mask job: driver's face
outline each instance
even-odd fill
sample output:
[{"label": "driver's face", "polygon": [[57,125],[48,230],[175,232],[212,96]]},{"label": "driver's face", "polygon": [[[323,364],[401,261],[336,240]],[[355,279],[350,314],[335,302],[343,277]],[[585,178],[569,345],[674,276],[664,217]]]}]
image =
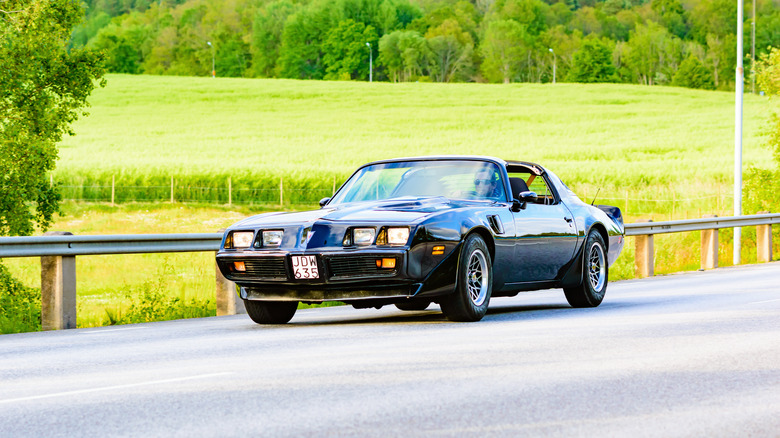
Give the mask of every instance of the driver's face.
[{"label": "driver's face", "polygon": [[483,197],[490,196],[492,195],[496,185],[492,173],[485,172],[481,172],[476,175],[475,181],[475,191],[478,196]]}]

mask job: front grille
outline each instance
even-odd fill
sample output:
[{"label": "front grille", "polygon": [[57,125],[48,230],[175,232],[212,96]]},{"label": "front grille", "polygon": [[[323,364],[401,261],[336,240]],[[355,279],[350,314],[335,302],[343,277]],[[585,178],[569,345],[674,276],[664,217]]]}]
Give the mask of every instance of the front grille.
[{"label": "front grille", "polygon": [[359,256],[334,256],[329,259],[329,270],[331,277],[381,277],[394,276],[397,271],[399,260],[396,260],[396,269],[389,269],[377,268],[376,264],[376,260],[384,257],[381,255],[361,255]]},{"label": "front grille", "polygon": [[274,279],[287,279],[287,274],[285,264],[285,257],[281,256],[282,257],[266,257],[237,260],[235,261],[242,261],[245,263],[246,271],[242,272],[234,271],[234,274],[251,278]]}]

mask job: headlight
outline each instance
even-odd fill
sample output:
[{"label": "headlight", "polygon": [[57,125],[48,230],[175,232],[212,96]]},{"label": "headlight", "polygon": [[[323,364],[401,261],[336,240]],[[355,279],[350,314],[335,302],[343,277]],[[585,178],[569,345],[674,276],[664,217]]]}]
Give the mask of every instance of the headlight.
[{"label": "headlight", "polygon": [[250,231],[243,231],[239,232],[232,232],[232,248],[247,248],[251,246],[254,235],[254,232]]},{"label": "headlight", "polygon": [[283,237],[283,230],[273,230],[271,231],[263,231],[262,235],[263,247],[277,247],[281,245]]},{"label": "headlight", "polygon": [[370,245],[374,242],[375,234],[376,232],[374,228],[354,228],[353,231],[353,240],[355,245]]},{"label": "headlight", "polygon": [[405,245],[408,241],[410,230],[409,232],[409,228],[403,227],[387,227],[387,243],[390,245]]}]

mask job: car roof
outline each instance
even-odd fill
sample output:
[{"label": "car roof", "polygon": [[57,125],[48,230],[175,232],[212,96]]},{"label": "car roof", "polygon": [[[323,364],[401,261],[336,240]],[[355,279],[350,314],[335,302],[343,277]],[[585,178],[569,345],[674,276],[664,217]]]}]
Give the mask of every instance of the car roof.
[{"label": "car roof", "polygon": [[532,169],[536,174],[540,174],[544,173],[544,168],[537,164],[529,162],[513,160],[509,161],[494,157],[489,156],[467,155],[437,155],[435,156],[428,156],[406,157],[381,160],[368,163],[360,167],[364,167],[370,165],[387,163],[411,161],[432,161],[455,160],[482,161],[486,161],[493,162],[502,166],[523,166]]}]

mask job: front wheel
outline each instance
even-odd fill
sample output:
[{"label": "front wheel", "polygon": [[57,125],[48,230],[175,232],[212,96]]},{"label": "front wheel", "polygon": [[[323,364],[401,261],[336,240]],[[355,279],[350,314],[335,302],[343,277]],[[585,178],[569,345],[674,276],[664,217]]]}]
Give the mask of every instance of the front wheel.
[{"label": "front wheel", "polygon": [[459,262],[456,286],[456,291],[440,303],[444,315],[451,321],[473,322],[481,320],[486,313],[492,292],[492,265],[489,252],[485,241],[477,233],[468,236],[464,243]]},{"label": "front wheel", "polygon": [[607,288],[608,278],[608,265],[605,250],[605,244],[601,234],[596,231],[591,231],[586,240],[584,250],[583,280],[579,286],[570,288],[564,288],[564,292],[567,300],[571,306],[577,308],[592,307],[596,307],[602,302]]},{"label": "front wheel", "polygon": [[298,301],[266,301],[244,300],[247,313],[254,322],[260,324],[284,324],[290,321],[296,312],[298,305]]}]

